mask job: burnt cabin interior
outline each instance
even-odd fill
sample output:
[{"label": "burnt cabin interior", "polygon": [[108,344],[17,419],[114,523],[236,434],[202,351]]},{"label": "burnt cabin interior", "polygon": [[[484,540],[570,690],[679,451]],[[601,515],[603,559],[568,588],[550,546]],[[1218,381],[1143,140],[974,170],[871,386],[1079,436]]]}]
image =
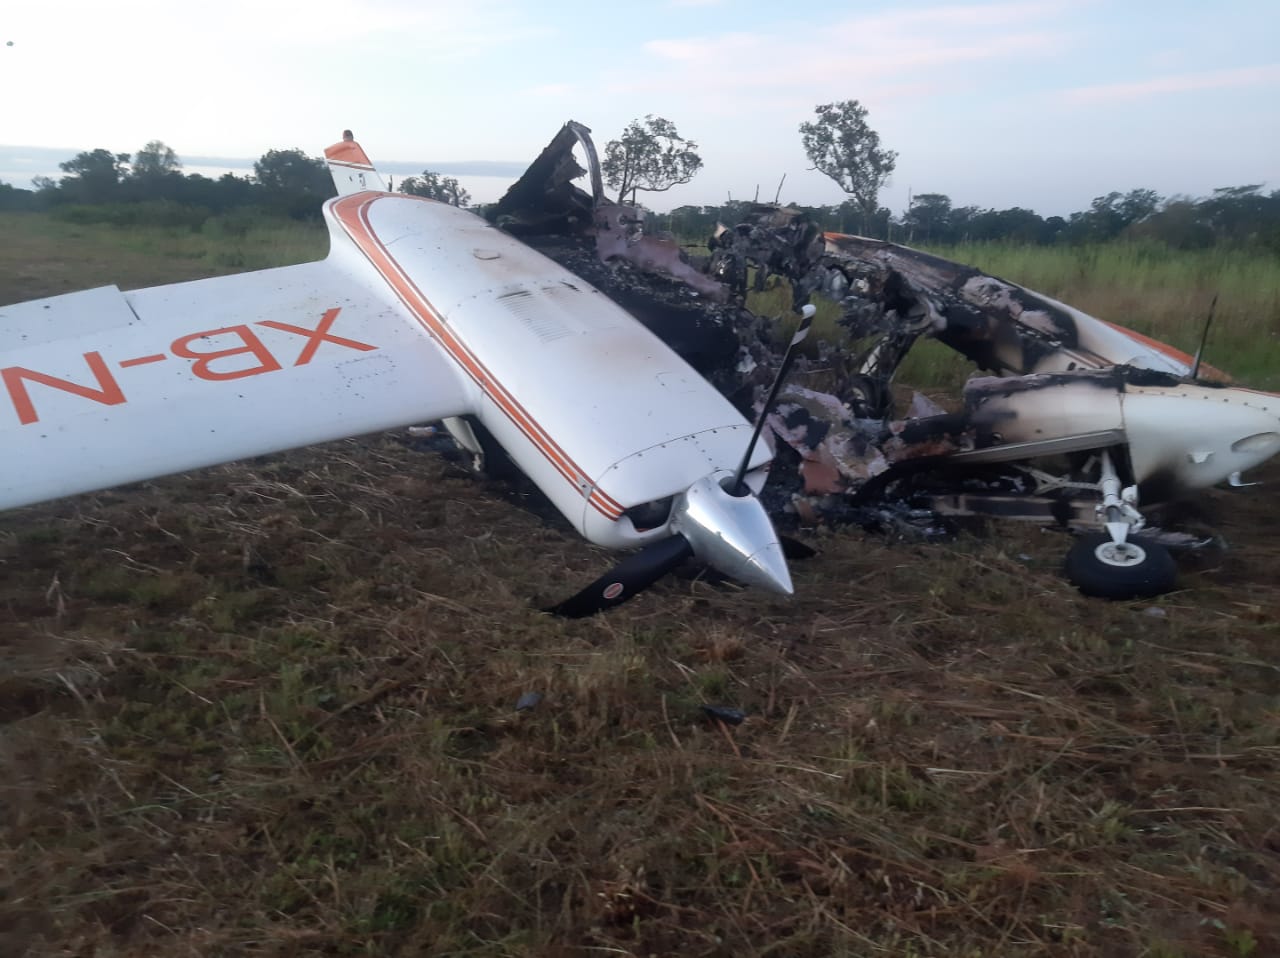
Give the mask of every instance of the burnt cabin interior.
[{"label": "burnt cabin interior", "polygon": [[[918,490],[940,485],[957,489],[1011,490],[1010,469],[947,462],[949,452],[1000,444],[999,423],[980,412],[987,390],[1008,393],[1082,380],[1122,392],[1128,384],[1174,384],[1176,376],[1124,366],[1028,376],[1048,354],[1076,347],[1077,331],[1071,313],[1057,304],[968,267],[904,247],[859,237],[825,233],[801,211],[764,203],[749,209],[746,221],[718,231],[708,242],[709,257],[688,257],[672,239],[644,234],[642,210],[613,203],[605,197],[588,129],[568,122],[524,174],[488,213],[490,220],[604,292],[677,352],[749,417],[754,417],[757,396],[771,379],[784,351],[771,323],[744,307],[748,284],[762,289],[772,274],[790,282],[796,308],[816,293],[839,302],[846,341],[834,349],[822,347],[838,371],[831,398],[847,411],[831,419],[780,396],[779,427],[804,436],[803,447],[813,451],[835,430],[861,456],[893,451],[885,470],[848,484],[847,495],[810,496],[818,519],[876,525],[884,518],[864,514],[877,497],[899,495],[895,508],[911,505]],[[962,410],[894,422],[893,376],[920,336],[932,336],[982,369],[1007,378],[966,386]],[[793,499],[812,491],[801,476],[807,463],[780,438],[774,443],[778,459],[764,496],[776,518],[794,517]],[[1071,491],[1060,490],[1044,497],[1045,518],[1065,523],[1080,507],[1065,505]],[[1073,452],[1059,463],[1068,475],[1079,475],[1090,454]],[[1143,502],[1154,502],[1168,493],[1155,478],[1142,486]],[[1119,444],[1112,455],[1122,473],[1129,473],[1126,450]],[[588,170],[574,158],[575,148],[586,150]],[[586,176],[591,193],[574,184]]]}]

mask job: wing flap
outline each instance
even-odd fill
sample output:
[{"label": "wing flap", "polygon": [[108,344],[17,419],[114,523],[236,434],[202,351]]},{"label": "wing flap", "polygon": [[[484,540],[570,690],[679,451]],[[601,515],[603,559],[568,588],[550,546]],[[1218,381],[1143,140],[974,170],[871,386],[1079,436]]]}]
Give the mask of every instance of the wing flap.
[{"label": "wing flap", "polygon": [[111,287],[0,308],[5,347],[0,363],[0,439],[7,454],[0,461],[0,509],[13,507],[309,444],[471,412],[471,393],[451,361],[398,304],[377,295],[327,261],[124,293]]},{"label": "wing flap", "polygon": [[14,348],[29,347],[132,325],[138,320],[121,291],[115,285],[75,292],[0,308],[0,340],[6,355]]}]

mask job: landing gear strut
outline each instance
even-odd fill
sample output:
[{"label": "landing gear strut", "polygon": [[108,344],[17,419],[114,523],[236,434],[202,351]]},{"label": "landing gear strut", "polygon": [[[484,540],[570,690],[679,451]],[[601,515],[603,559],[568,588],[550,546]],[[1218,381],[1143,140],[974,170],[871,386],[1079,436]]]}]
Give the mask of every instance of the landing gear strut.
[{"label": "landing gear strut", "polygon": [[443,424],[457,445],[471,457],[471,468],[474,473],[496,480],[513,479],[520,475],[519,469],[488,430],[473,416],[445,418]]},{"label": "landing gear strut", "polygon": [[1137,491],[1135,486],[1123,487],[1108,452],[1101,452],[1101,471],[1099,487],[1103,499],[1096,509],[1107,532],[1083,535],[1067,554],[1064,574],[1086,595],[1116,599],[1150,597],[1171,591],[1176,585],[1177,568],[1167,549],[1155,542],[1135,535],[1145,524],[1145,519],[1137,509]]}]

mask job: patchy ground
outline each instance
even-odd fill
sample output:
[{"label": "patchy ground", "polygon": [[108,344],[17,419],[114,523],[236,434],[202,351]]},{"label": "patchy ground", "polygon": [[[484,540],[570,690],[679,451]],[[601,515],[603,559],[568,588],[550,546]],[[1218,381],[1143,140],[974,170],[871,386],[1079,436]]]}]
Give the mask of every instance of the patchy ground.
[{"label": "patchy ground", "polygon": [[[1262,473],[1266,486],[1212,494],[1207,517],[1230,547],[1184,563],[1183,590],[1150,603],[1083,600],[1059,577],[1064,535],[1005,524],[942,546],[901,543],[861,532],[818,531],[809,537],[823,554],[793,567],[798,595],[789,601],[677,576],[607,616],[567,623],[534,611],[584,584],[612,560],[541,518],[527,489],[475,482],[455,463],[388,433],[9,513],[0,519],[0,953],[40,955],[1036,955],[1260,956],[1280,952],[1280,674],[1275,567],[1279,468]],[[709,718],[704,705],[742,711],[738,726]]]},{"label": "patchy ground", "polygon": [[[1080,598],[1057,576],[1063,537],[1017,526],[947,546],[904,546],[859,533],[819,535],[822,556],[797,567],[794,601],[674,578],[609,616],[571,624],[535,613],[529,600],[562,597],[610,560],[472,480],[456,466],[387,435],[11,513],[3,522],[0,707],[4,792],[2,933],[7,954],[545,954],[866,954],[1265,954],[1278,947],[1277,698],[1274,510],[1268,494],[1216,498],[1232,548],[1187,574],[1185,590],[1154,603],[1110,604]],[[706,718],[703,704],[742,709],[747,721],[734,729]],[[525,693],[542,695],[533,708],[515,710]]]}]

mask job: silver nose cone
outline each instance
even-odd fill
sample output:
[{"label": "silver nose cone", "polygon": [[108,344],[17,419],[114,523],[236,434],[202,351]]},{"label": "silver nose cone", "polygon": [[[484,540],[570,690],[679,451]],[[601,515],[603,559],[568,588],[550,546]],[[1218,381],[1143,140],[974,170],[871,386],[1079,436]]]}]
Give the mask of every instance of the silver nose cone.
[{"label": "silver nose cone", "polygon": [[730,473],[717,473],[699,480],[690,487],[676,504],[673,526],[688,542],[696,556],[720,571],[748,585],[787,595],[794,591],[782,547],[770,520],[759,500],[753,495],[731,496],[721,485],[733,479]]}]

